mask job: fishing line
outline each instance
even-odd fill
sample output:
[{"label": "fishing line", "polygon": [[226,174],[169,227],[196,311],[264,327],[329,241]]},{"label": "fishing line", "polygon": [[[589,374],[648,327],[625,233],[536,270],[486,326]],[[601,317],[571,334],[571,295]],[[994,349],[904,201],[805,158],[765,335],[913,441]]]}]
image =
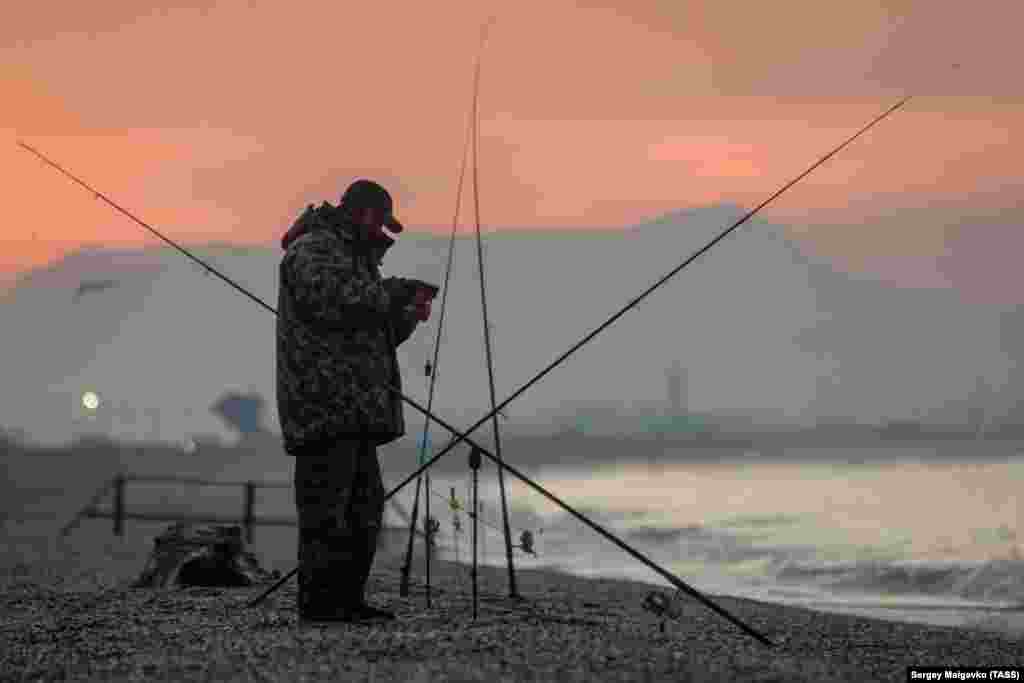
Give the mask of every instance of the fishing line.
[{"label": "fishing line", "polygon": [[[490,529],[497,534],[503,534],[503,530],[494,523],[488,522],[484,515],[482,513],[480,518],[481,524]],[[445,503],[448,503],[450,499],[437,491],[431,490],[429,493],[439,500]],[[518,533],[523,533],[525,532],[532,533],[527,527],[523,527],[515,529]],[[466,495],[468,500],[470,485],[469,478],[467,475],[466,487],[467,491]],[[539,529],[538,533],[542,533],[542,529]],[[481,506],[483,507],[483,502],[481,502]]]}]

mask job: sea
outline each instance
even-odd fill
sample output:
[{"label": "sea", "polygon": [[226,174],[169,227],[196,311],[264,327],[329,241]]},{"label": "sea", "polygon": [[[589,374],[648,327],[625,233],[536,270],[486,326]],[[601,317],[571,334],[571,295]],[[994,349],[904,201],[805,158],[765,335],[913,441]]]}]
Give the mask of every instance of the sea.
[{"label": "sea", "polygon": [[[959,458],[925,448],[795,449],[769,456],[753,450],[716,462],[672,462],[671,453],[659,464],[606,465],[589,469],[542,466],[530,478],[648,560],[706,596],[725,595],[890,620],[983,629],[1024,636],[1024,452],[990,450],[980,462],[976,453]],[[505,488],[512,537],[518,547],[523,531],[531,532],[533,555],[515,548],[516,566],[552,568],[583,576],[635,579],[662,586],[668,595],[677,590],[667,578],[526,483],[506,475]],[[432,478],[433,514],[441,523],[448,559],[471,562],[471,478],[465,477]],[[481,561],[487,565],[505,565],[499,481],[490,473],[480,476]]]}]

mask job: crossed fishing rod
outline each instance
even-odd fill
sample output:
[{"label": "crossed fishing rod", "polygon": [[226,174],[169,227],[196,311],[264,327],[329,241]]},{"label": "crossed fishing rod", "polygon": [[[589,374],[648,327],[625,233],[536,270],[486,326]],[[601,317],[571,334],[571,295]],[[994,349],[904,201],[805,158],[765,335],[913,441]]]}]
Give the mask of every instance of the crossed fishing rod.
[{"label": "crossed fishing rod", "polygon": [[[693,597],[766,646],[774,646],[769,639],[592,520],[575,509],[513,466],[507,464],[468,436],[587,343],[677,274],[749,220],[763,208],[884,119],[906,104],[913,97],[907,96],[883,112],[727,228],[688,258],[661,278],[552,362],[467,430],[461,431],[391,385],[385,385],[388,390],[429,419],[436,422],[455,437],[439,452],[383,497],[385,503],[460,443],[466,442],[478,452],[560,507],[668,581],[680,591]],[[27,144],[18,140],[17,144],[89,191],[115,209],[131,219],[250,299],[276,315],[274,308],[173,241]],[[251,602],[250,606],[258,604],[298,572],[298,566]]]}]

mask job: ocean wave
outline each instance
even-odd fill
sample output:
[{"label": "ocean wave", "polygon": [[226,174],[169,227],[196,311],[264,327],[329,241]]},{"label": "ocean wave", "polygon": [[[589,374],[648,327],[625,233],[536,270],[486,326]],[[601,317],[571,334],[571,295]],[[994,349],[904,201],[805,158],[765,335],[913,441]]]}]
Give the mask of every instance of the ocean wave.
[{"label": "ocean wave", "polygon": [[993,559],[979,563],[956,562],[887,562],[867,561],[844,563],[818,564],[795,562],[788,563],[777,570],[775,579],[780,582],[813,583],[836,593],[851,591],[876,593],[884,595],[919,595],[933,597],[945,597],[1024,606],[1024,559]]}]

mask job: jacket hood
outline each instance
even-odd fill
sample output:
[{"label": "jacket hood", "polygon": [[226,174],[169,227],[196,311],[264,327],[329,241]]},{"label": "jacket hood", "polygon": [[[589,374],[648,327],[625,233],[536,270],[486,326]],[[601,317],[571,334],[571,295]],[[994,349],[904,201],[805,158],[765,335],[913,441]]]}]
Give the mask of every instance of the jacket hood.
[{"label": "jacket hood", "polygon": [[309,205],[303,213],[293,224],[282,238],[281,243],[283,249],[287,250],[294,241],[308,232],[329,228],[335,236],[346,242],[354,243],[354,247],[369,253],[378,265],[385,254],[396,241],[387,235],[381,240],[368,243],[361,238],[357,228],[349,213],[343,208],[333,206],[326,201],[320,206]]},{"label": "jacket hood", "polygon": [[282,238],[281,243],[282,248],[287,250],[294,241],[308,232],[321,229],[332,228],[339,237],[347,241],[356,241],[356,236],[353,224],[346,212],[338,207],[334,207],[328,202],[323,202],[318,208],[311,204],[306,209],[296,220]]},{"label": "jacket hood", "polygon": [[[306,209],[292,225],[282,238],[281,243],[282,248],[287,250],[294,241],[306,233],[319,229],[332,229],[337,236],[345,241],[361,243],[356,227],[350,215],[344,208],[332,206],[329,202],[325,202],[318,207],[311,204]],[[383,255],[396,241],[386,235],[384,239],[370,244],[369,249],[377,251]]]}]

